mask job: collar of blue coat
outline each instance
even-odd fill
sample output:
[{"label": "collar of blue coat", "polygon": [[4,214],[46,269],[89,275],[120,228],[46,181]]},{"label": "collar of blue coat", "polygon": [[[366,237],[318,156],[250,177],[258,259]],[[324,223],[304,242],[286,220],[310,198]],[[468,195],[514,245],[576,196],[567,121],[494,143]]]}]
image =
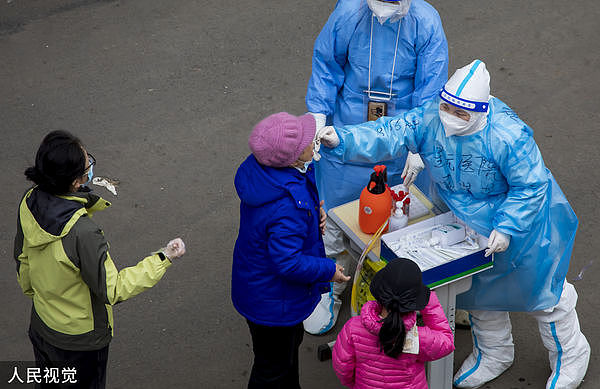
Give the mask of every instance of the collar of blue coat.
[{"label": "collar of blue coat", "polygon": [[[250,155],[239,167],[235,177],[235,185],[238,195],[243,202],[251,206],[261,206],[278,200],[285,197],[291,197],[296,207],[303,209],[310,209],[313,203],[318,200],[312,199],[313,193],[316,198],[317,193],[314,174],[314,167],[311,163],[306,173],[302,173],[294,168],[289,167],[277,168],[263,165],[259,163],[253,155]],[[307,188],[313,187],[312,191]]]},{"label": "collar of blue coat", "polygon": [[457,107],[476,112],[487,112],[489,104],[488,102],[480,102],[468,100],[454,95],[450,93],[443,87],[440,92],[439,96],[445,101]]}]

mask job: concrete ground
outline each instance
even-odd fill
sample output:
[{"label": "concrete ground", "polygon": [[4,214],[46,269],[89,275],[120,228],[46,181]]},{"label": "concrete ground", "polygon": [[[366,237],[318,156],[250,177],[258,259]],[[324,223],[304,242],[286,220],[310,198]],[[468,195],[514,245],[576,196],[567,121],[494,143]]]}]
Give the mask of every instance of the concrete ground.
[{"label": "concrete ground", "polygon": [[[246,324],[233,308],[229,298],[232,249],[237,234],[239,202],[232,184],[235,170],[248,153],[247,138],[253,125],[268,114],[284,110],[297,114],[305,113],[304,96],[310,74],[312,44],[335,3],[312,0],[289,2],[172,1],[8,0],[0,4],[0,244],[0,305],[5,313],[0,317],[0,361],[34,359],[26,333],[31,305],[16,283],[12,253],[17,203],[28,184],[23,177],[43,136],[51,129],[66,129],[78,135],[98,160],[95,174],[120,180],[116,197],[98,186],[95,190],[114,203],[112,209],[95,216],[111,243],[111,253],[119,267],[130,266],[177,235],[187,242],[188,254],[174,264],[157,288],[115,307],[116,327],[110,353],[108,388],[244,388],[251,366],[251,343]],[[492,93],[506,102],[535,130],[535,138],[547,162],[581,221],[568,276],[579,292],[578,310],[581,326],[594,349],[583,388],[600,386],[598,296],[595,280],[600,276],[598,231],[600,216],[599,132],[600,48],[598,44],[600,3],[592,0],[573,2],[468,0],[459,2],[432,1],[442,16],[450,48],[450,72],[478,57],[486,62],[492,78]],[[516,353],[514,366],[484,388],[542,388],[551,371],[534,320],[525,314],[512,314]],[[340,388],[330,364],[316,361],[316,345],[334,339],[333,334],[320,337],[306,336],[301,348],[301,381],[304,388]],[[470,352],[471,340],[468,331],[456,331],[456,365]]]}]

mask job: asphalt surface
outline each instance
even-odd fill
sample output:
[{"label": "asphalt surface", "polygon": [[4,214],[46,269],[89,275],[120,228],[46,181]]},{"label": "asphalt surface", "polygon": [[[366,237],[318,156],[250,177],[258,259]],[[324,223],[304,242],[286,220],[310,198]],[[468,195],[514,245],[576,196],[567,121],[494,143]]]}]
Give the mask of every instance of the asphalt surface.
[{"label": "asphalt surface", "polygon": [[[111,253],[119,267],[133,265],[144,255],[163,246],[170,239],[180,235],[187,244],[188,254],[172,266],[158,287],[115,307],[116,329],[109,356],[108,388],[243,388],[251,367],[251,342],[245,322],[235,311],[229,299],[231,258],[238,225],[238,200],[232,183],[235,170],[248,153],[247,138],[253,125],[271,112],[287,111],[296,114],[305,113],[304,96],[310,73],[312,44],[334,5],[334,1],[171,1],[3,0],[0,7],[0,253],[3,259],[0,263],[0,361],[33,360],[33,353],[27,335],[30,304],[16,283],[12,254],[17,204],[27,185],[22,172],[31,164],[41,138],[51,129],[66,129],[78,135],[98,160],[94,174],[120,180],[116,197],[98,186],[95,190],[114,203],[112,208],[95,216],[111,243]],[[450,73],[477,57],[485,61],[491,74],[492,93],[508,103],[532,128],[545,160],[578,215],[580,223],[568,277],[579,291],[578,310],[581,326],[593,349],[583,389],[600,386],[598,296],[600,212],[599,135],[600,46],[598,42],[600,3],[592,0],[573,2],[469,0],[457,2],[431,1],[442,16],[450,50]],[[550,371],[534,319],[524,314],[512,314],[516,356],[513,367],[483,388],[543,388]],[[335,339],[332,334],[321,337],[306,336],[301,347],[301,383],[304,388],[340,388],[329,362],[316,361],[317,345]],[[456,369],[472,348],[469,331],[456,330]],[[341,322],[349,315],[345,307]]]}]

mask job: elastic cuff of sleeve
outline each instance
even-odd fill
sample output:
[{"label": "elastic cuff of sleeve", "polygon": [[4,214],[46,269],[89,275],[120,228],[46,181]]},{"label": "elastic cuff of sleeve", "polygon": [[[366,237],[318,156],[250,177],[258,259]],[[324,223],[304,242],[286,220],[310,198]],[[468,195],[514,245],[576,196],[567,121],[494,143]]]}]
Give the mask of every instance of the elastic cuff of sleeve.
[{"label": "elastic cuff of sleeve", "polygon": [[496,230],[496,231],[508,236],[508,237],[512,237],[515,233],[516,232],[512,230],[503,226],[494,226],[493,230],[491,231]]},{"label": "elastic cuff of sleeve", "polygon": [[172,263],[171,259],[161,250],[151,253],[154,255],[158,255],[158,257],[162,260],[160,261],[164,261],[166,260],[170,263]]}]

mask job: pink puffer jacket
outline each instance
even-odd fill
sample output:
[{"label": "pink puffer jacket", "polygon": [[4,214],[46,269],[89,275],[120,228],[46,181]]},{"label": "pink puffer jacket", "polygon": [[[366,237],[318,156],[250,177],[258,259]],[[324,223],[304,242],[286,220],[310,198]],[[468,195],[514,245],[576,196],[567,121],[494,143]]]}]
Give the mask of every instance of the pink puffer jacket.
[{"label": "pink puffer jacket", "polygon": [[[401,353],[398,358],[391,358],[379,350],[378,333],[381,327],[380,318],[381,307],[376,301],[369,301],[362,308],[360,316],[352,317],[344,326],[337,338],[333,351],[333,367],[342,384],[351,388],[362,389],[391,388],[397,389],[402,388],[414,389],[419,388],[428,388],[426,380],[425,362],[439,359],[451,353],[454,349],[454,341],[452,332],[436,294],[432,290],[428,304],[421,312],[425,327],[418,327],[419,353],[415,354]],[[409,331],[416,323],[416,311],[403,316],[405,329]]]}]

